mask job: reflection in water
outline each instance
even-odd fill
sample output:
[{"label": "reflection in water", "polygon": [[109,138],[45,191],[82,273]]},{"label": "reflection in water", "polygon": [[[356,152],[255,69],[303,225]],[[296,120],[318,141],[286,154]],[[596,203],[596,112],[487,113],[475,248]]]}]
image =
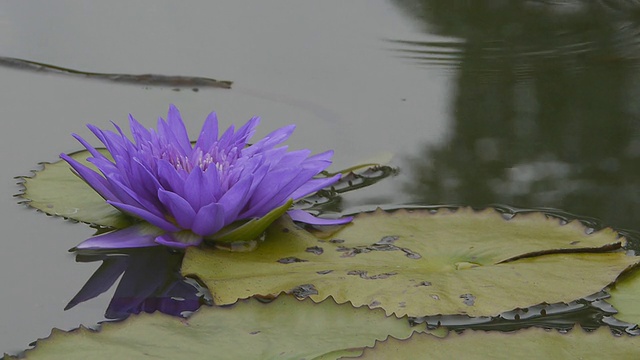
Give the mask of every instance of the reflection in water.
[{"label": "reflection in water", "polygon": [[[598,62],[620,61],[638,58],[640,4],[624,0],[594,1],[590,0],[548,1],[444,1],[434,0],[416,1],[396,0],[395,2],[409,14],[421,22],[427,32],[454,38],[454,40],[425,42],[397,40],[399,51],[417,62],[445,64],[458,66],[464,62],[467,66],[473,64],[467,61],[469,53],[474,53],[477,58],[515,64],[512,68],[515,74],[526,76],[531,70],[532,61],[538,62],[548,60],[555,62],[552,66],[569,66],[575,70],[584,69],[581,63],[573,61],[572,57],[591,57],[591,61]],[[477,66],[475,70],[491,72],[491,67]]]},{"label": "reflection in water", "polygon": [[436,203],[460,203],[483,207],[491,203],[506,203],[521,207],[555,207],[600,218],[613,226],[634,228],[640,213],[640,80],[638,69],[640,54],[640,3],[627,1],[484,1],[394,0],[396,4],[421,23],[426,31],[450,38],[442,43],[398,41],[393,43],[398,53],[420,64],[445,64],[456,68],[456,85],[453,96],[450,136],[437,146],[426,146],[423,153],[412,158],[413,180],[405,189],[419,202]]},{"label": "reflection in water", "polygon": [[211,297],[207,289],[202,287],[195,281],[183,278],[179,272],[180,267],[184,253],[176,252],[164,247],[145,248],[121,250],[117,252],[109,251],[87,251],[77,252],[76,261],[81,262],[103,261],[101,265],[78,293],[64,309],[67,310],[82,302],[89,300],[105,292],[122,276],[114,295],[105,313],[105,317],[109,319],[123,319],[132,314],[136,314],[144,311],[150,313],[157,311],[176,316],[187,316],[192,312],[196,310],[204,303],[210,304]]}]

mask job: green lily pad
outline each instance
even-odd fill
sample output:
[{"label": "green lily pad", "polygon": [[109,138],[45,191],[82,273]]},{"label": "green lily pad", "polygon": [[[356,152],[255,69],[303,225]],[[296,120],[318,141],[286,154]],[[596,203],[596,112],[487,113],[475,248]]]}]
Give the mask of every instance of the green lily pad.
[{"label": "green lily pad", "polygon": [[55,329],[48,338],[38,340],[34,349],[26,351],[27,359],[139,359],[143,358],[164,359],[295,359],[336,358],[346,355],[360,355],[365,346],[373,346],[376,340],[384,340],[390,335],[397,338],[408,338],[418,327],[412,328],[407,320],[384,316],[384,312],[337,304],[333,301],[327,301],[317,304],[309,300],[299,301],[292,297],[282,296],[269,303],[261,303],[253,298],[228,307],[204,307],[187,320],[158,313],[133,316],[123,322],[105,323],[99,332],[82,328],[68,332]]},{"label": "green lily pad", "polygon": [[[61,160],[53,163],[43,163],[43,168],[32,176],[23,178],[24,191],[20,195],[28,206],[35,208],[49,215],[62,217],[99,226],[115,228],[123,228],[131,225],[133,219],[110,205],[83,180],[72,172],[71,168],[65,161]],[[88,151],[84,150],[69,155],[74,159],[94,169],[94,166],[85,160],[92,155]],[[110,156],[106,149],[98,149],[106,156]]]},{"label": "green lily pad", "polygon": [[609,291],[611,297],[607,301],[619,312],[614,316],[618,319],[629,323],[640,324],[640,271],[636,270],[631,272],[615,283]]},{"label": "green lily pad", "polygon": [[621,359],[633,359],[638,358],[640,346],[640,337],[623,336],[615,338],[607,327],[602,327],[592,332],[588,333],[577,326],[567,334],[563,334],[539,328],[532,328],[510,333],[478,331],[472,331],[468,330],[461,334],[450,332],[448,336],[443,339],[426,334],[415,334],[408,340],[389,339],[379,343],[373,348],[365,349],[364,354],[358,359],[407,359],[416,358],[416,354],[420,354],[429,359],[587,359],[598,358]]},{"label": "green lily pad", "polygon": [[613,230],[605,229],[589,235],[578,221],[563,225],[556,219],[550,219],[541,214],[519,215],[508,221],[493,209],[477,212],[470,209],[460,209],[454,212],[445,210],[433,214],[425,210],[386,212],[380,211],[358,215],[352,223],[324,238],[327,234],[312,234],[298,227],[287,217],[282,217],[268,229],[266,239],[255,251],[240,253],[194,248],[188,249],[181,270],[184,276],[196,276],[206,283],[213,295],[215,304],[229,304],[254,295],[275,295],[284,292],[320,301],[330,296],[340,303],[349,301],[355,306],[381,307],[389,314],[419,316],[443,314],[494,315],[519,307],[523,308],[542,303],[568,302],[595,293],[615,281],[621,272],[640,261],[621,252],[606,252],[620,246],[621,240]]}]

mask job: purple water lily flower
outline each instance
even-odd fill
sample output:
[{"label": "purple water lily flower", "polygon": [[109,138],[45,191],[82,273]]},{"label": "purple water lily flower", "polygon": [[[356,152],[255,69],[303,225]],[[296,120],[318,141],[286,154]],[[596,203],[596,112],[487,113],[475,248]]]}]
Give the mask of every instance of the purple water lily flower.
[{"label": "purple water lily flower", "polygon": [[[83,179],[111,205],[128,214],[147,221],[125,229],[90,238],[79,245],[77,249],[123,248],[162,245],[179,248],[200,244],[204,238],[210,238],[226,226],[240,220],[248,220],[263,217],[271,211],[328,186],[339,180],[340,174],[325,179],[315,177],[331,164],[332,151],[310,156],[310,150],[287,151],[287,146],[276,146],[287,140],[294,130],[293,125],[278,129],[252,145],[248,144],[260,120],[256,116],[235,132],[232,125],[218,138],[218,122],[215,113],[211,113],[206,119],[195,145],[191,143],[178,109],[171,105],[166,120],[159,118],[157,130],[145,128],[130,115],[132,142],[115,123],[116,132],[102,130],[92,125],[87,126],[105,146],[113,159],[107,158],[77,134],[72,134],[92,155],[87,160],[98,168],[98,173],[65,154],[60,154]],[[289,210],[288,214],[294,220],[317,225],[343,224],[352,220],[348,217],[339,219],[320,219],[301,210]]]}]

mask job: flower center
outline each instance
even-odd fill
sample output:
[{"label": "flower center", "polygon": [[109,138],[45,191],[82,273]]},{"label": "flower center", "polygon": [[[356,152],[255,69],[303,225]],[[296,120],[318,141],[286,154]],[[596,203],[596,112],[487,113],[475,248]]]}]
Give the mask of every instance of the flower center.
[{"label": "flower center", "polygon": [[183,155],[170,144],[165,148],[160,157],[166,160],[178,170],[183,170],[189,173],[197,166],[204,172],[213,166],[218,173],[227,173],[233,166],[240,154],[237,147],[233,147],[229,149],[219,149],[216,143],[209,151],[205,152],[200,148],[195,148],[189,156]]}]

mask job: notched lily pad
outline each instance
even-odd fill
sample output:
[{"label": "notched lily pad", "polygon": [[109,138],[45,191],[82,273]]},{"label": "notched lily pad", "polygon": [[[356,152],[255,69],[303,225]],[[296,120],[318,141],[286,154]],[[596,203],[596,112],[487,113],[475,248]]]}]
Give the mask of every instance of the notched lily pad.
[{"label": "notched lily pad", "polygon": [[[319,238],[293,225],[286,216],[278,220],[267,231],[267,239],[253,252],[235,253],[193,248],[188,249],[183,263],[182,274],[198,276],[211,290],[216,304],[229,304],[254,295],[273,296],[303,284],[312,284],[317,291],[311,298],[319,301],[331,296],[341,303],[349,301],[356,306],[382,307],[389,314],[416,316],[444,314],[467,314],[471,316],[490,316],[516,308],[524,308],[541,303],[567,302],[595,293],[615,281],[620,273],[636,264],[640,259],[620,252],[604,252],[620,246],[623,241],[611,228],[586,235],[584,226],[577,221],[564,225],[539,213],[522,215],[507,220],[494,210],[476,212],[470,209],[460,209],[454,212],[446,210],[434,214],[424,210],[387,212],[381,211],[358,215],[353,222],[327,238]],[[324,251],[319,256],[306,250],[315,246],[322,247]],[[300,261],[282,263],[277,260],[294,258]]]},{"label": "notched lily pad", "polygon": [[313,359],[324,355],[334,359],[342,355],[360,355],[365,346],[373,346],[376,340],[384,340],[389,336],[406,339],[415,331],[425,327],[411,327],[406,319],[385,316],[384,312],[337,304],[331,300],[316,304],[310,300],[301,301],[289,296],[282,296],[269,303],[262,303],[254,299],[243,301],[228,307],[210,307],[202,308],[190,318],[186,320],[158,313],[136,315],[123,322],[103,324],[101,330],[97,332],[83,328],[69,332],[55,329],[49,337],[37,341],[34,349],[25,352],[28,359],[132,359],[151,358],[158,359],[210,359],[214,358],[237,359]]},{"label": "notched lily pad", "polygon": [[[24,203],[49,215],[62,217],[102,227],[123,228],[132,224],[134,220],[110,205],[84,181],[73,173],[70,167],[65,161],[61,160],[53,163],[42,163],[43,169],[35,171],[32,177],[22,177],[24,189],[19,196],[24,199]],[[72,158],[88,166],[93,167],[93,165],[87,162],[86,158],[92,156],[88,151],[84,150],[71,154]],[[99,151],[108,156],[108,152],[103,149]]]},{"label": "notched lily pad", "polygon": [[636,269],[636,270],[628,274],[615,284],[612,287],[609,291],[611,297],[607,300],[618,312],[615,317],[623,321],[635,324],[640,324],[640,269]]},{"label": "notched lily pad", "polygon": [[414,334],[409,340],[401,340],[390,338],[385,341],[377,343],[374,348],[365,349],[364,354],[358,359],[406,359],[415,358],[417,353],[429,359],[562,359],[570,358],[577,359],[605,358],[618,359],[630,359],[637,358],[640,345],[640,338],[627,336],[614,337],[608,328],[602,327],[595,331],[588,333],[577,326],[567,334],[563,334],[539,328],[532,328],[510,333],[478,331],[467,330],[461,334],[450,332],[444,339],[427,334]]}]

